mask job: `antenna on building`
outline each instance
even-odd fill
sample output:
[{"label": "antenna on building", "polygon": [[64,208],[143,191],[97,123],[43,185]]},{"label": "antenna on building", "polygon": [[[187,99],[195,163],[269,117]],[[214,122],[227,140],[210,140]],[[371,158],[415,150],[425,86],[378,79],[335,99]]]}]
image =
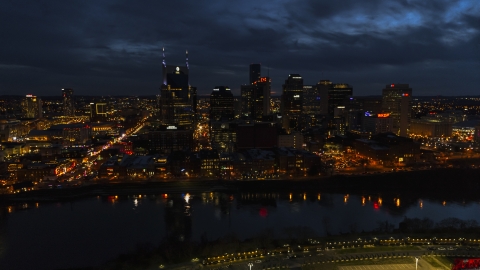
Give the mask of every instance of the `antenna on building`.
[{"label": "antenna on building", "polygon": [[187,69],[189,69],[188,58],[188,50],[186,50],[186,65]]},{"label": "antenna on building", "polygon": [[165,52],[165,50],[163,46],[162,48],[162,55],[163,59],[162,57],[162,63],[163,67],[166,67]]}]

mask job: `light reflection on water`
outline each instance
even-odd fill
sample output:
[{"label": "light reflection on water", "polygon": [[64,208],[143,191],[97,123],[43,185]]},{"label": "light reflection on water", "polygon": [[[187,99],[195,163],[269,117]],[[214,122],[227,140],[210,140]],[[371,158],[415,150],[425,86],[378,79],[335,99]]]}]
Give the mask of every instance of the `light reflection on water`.
[{"label": "light reflection on water", "polygon": [[[427,199],[407,198],[400,196],[392,196],[312,193],[250,193],[235,194],[215,193],[198,193],[120,196],[116,195],[92,198],[66,203],[33,203],[3,206],[0,215],[0,240],[4,248],[0,258],[0,269],[38,269],[38,265],[45,265],[44,269],[76,267],[88,266],[101,263],[120,254],[134,250],[137,244],[149,242],[156,245],[165,237],[173,237],[179,241],[199,241],[203,235],[212,240],[234,232],[241,240],[252,237],[265,230],[270,231],[280,238],[291,232],[292,228],[307,227],[318,235],[346,233],[352,231],[368,231],[376,229],[380,222],[387,221],[396,227],[405,218],[428,218],[436,222],[452,217],[464,220],[477,218],[480,206],[477,202],[455,202],[444,200],[432,201]],[[25,256],[32,259],[22,261]]]}]

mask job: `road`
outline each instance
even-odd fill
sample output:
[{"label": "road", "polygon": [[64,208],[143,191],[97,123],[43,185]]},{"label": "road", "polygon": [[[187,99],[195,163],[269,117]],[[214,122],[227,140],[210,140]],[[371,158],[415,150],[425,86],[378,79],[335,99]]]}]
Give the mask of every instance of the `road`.
[{"label": "road", "polygon": [[[464,250],[448,251],[431,251],[423,247],[418,250],[385,252],[367,252],[347,254],[339,254],[335,250],[291,253],[296,255],[296,258],[287,258],[287,253],[263,256],[255,258],[243,259],[233,261],[202,266],[197,262],[191,262],[178,265],[167,266],[165,269],[186,270],[200,269],[217,270],[225,269],[238,270],[255,270],[278,269],[286,269],[301,268],[305,266],[311,266],[316,269],[322,269],[322,264],[371,260],[371,264],[362,262],[357,265],[339,266],[340,270],[366,270],[389,269],[415,269],[415,258],[418,258],[418,270],[451,269],[447,266],[441,267],[433,267],[425,258],[429,260],[434,261],[439,265],[444,265],[436,258],[441,256],[462,257],[475,257],[480,255],[480,250],[473,253],[468,253]],[[378,264],[378,261],[384,259],[395,259],[397,258],[403,258],[412,259],[410,264],[401,263],[395,264]]]}]

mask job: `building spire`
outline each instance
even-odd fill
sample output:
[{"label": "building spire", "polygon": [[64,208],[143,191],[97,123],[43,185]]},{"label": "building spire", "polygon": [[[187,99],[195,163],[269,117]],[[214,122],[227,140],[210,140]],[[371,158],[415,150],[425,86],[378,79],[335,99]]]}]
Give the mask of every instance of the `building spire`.
[{"label": "building spire", "polygon": [[162,63],[163,67],[166,67],[165,52],[165,50],[163,46],[162,49]]},{"label": "building spire", "polygon": [[189,69],[188,58],[188,50],[186,50],[186,65],[187,69]]},{"label": "building spire", "polygon": [[166,65],[165,54],[165,50],[163,46],[162,49],[162,73],[163,81],[163,85],[166,85],[167,84],[166,75]]}]

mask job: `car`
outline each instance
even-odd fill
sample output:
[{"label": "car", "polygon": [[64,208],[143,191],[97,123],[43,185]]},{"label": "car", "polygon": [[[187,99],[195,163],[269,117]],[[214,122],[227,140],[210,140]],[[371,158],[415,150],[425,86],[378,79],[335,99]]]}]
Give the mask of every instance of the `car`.
[{"label": "car", "polygon": [[255,263],[262,263],[262,260],[256,260]]}]

